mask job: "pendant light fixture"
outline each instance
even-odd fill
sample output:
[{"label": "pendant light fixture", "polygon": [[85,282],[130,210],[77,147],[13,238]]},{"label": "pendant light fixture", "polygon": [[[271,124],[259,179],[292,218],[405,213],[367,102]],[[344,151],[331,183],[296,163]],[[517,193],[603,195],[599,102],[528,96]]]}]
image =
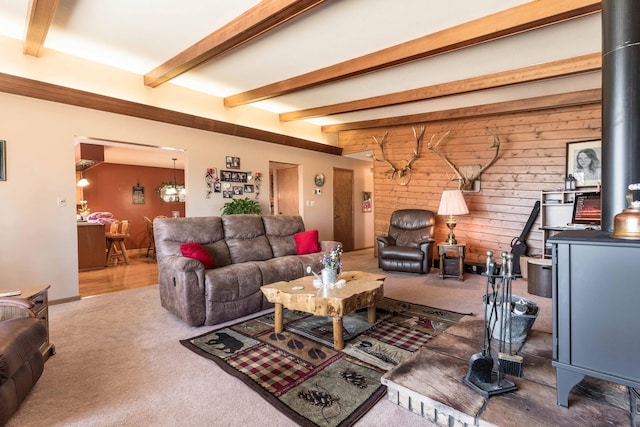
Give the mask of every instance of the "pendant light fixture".
[{"label": "pendant light fixture", "polygon": [[172,158],[174,164],[173,171],[174,175],[173,177],[173,181],[165,184],[157,190],[159,193],[161,198],[166,202],[183,202],[185,195],[184,186],[182,185],[178,186],[177,182],[176,173],[176,164],[177,158]]},{"label": "pendant light fixture", "polygon": [[167,188],[165,194],[169,195],[174,196],[178,193],[177,189],[176,172],[176,162],[177,158],[172,158],[173,162],[173,186]]},{"label": "pendant light fixture", "polygon": [[80,178],[77,183],[77,186],[80,187],[84,187],[89,185],[89,181],[85,178],[83,172],[81,172],[81,174]]}]

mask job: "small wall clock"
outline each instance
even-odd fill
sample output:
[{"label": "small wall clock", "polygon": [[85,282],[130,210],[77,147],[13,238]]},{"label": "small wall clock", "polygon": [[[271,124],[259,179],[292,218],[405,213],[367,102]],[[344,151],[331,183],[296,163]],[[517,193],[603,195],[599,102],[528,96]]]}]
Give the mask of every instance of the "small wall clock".
[{"label": "small wall clock", "polygon": [[325,181],[325,175],[321,173],[317,173],[319,174],[316,174],[314,179],[315,183],[315,185],[320,187],[324,185]]}]

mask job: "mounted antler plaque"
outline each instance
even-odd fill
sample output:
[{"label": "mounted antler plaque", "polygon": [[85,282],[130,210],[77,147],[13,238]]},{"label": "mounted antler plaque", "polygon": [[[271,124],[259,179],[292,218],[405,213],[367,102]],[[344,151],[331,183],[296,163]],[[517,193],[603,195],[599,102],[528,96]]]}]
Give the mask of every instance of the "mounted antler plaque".
[{"label": "mounted antler plaque", "polygon": [[420,133],[417,133],[415,128],[412,128],[415,140],[416,140],[416,147],[413,152],[414,154],[412,158],[406,161],[402,160],[395,165],[386,158],[385,149],[385,143],[388,135],[388,131],[384,134],[381,141],[378,141],[374,135],[373,139],[380,148],[382,155],[382,159],[378,159],[374,155],[373,160],[383,162],[390,167],[383,173],[390,174],[388,179],[393,179],[394,177],[399,185],[405,186],[411,181],[411,163],[420,156],[421,143],[425,132],[425,127],[423,126],[420,131]]},{"label": "mounted antler plaque", "polygon": [[479,164],[473,165],[465,165],[457,167],[442,153],[437,150],[438,146],[442,141],[451,131],[446,132],[434,145],[435,133],[432,137],[428,145],[428,149],[432,151],[444,160],[445,162],[455,173],[454,177],[450,178],[452,180],[458,180],[460,189],[467,192],[480,192],[480,180],[481,174],[493,164],[497,159],[499,154],[500,142],[496,133],[486,130],[493,135],[493,143],[491,148],[495,148],[495,153],[492,159],[487,163],[484,166]]}]

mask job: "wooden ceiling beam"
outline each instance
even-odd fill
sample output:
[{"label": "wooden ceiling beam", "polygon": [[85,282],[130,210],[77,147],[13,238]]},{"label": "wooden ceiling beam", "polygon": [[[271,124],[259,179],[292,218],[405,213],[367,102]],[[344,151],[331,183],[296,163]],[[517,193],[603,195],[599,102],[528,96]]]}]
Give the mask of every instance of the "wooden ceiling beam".
[{"label": "wooden ceiling beam", "polygon": [[600,52],[594,53],[506,71],[440,84],[373,97],[330,105],[283,113],[279,115],[280,120],[284,122],[352,112],[403,104],[442,97],[507,86],[596,71],[601,70],[602,62],[602,56]]},{"label": "wooden ceiling beam", "polygon": [[235,19],[183,51],[148,73],[144,75],[144,85],[152,87],[156,87],[192,69],[205,62],[222,55],[285,23],[303,13],[321,4],[327,0],[264,0]]},{"label": "wooden ceiling beam", "polygon": [[58,5],[58,0],[30,0],[27,23],[27,29],[22,53],[33,56],[38,57],[43,46]]},{"label": "wooden ceiling beam", "polygon": [[60,103],[160,122],[212,132],[240,137],[319,152],[341,156],[342,148],[299,138],[250,127],[189,114],[111,97],[7,74],[0,73],[0,92]]},{"label": "wooden ceiling beam", "polygon": [[326,132],[338,132],[343,131],[398,126],[439,121],[487,116],[498,114],[520,113],[564,107],[599,103],[602,99],[602,89],[590,89],[562,94],[545,96],[467,107],[381,119],[321,126],[321,131]]},{"label": "wooden ceiling beam", "polygon": [[235,107],[276,97],[296,91],[369,73],[464,48],[594,13],[601,10],[601,0],[537,0],[456,26],[401,44],[307,73],[224,98],[224,106]]}]

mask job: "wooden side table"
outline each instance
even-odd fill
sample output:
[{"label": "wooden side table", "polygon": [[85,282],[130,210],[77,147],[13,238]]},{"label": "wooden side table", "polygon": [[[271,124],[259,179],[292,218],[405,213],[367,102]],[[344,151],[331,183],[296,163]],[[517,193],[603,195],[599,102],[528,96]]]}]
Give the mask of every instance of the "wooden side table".
[{"label": "wooden side table", "polygon": [[[45,360],[55,353],[55,346],[50,342],[49,335],[49,324],[48,301],[48,291],[51,285],[40,286],[18,289],[1,290],[0,293],[5,292],[19,291],[22,292],[14,297],[29,300],[34,303],[34,307],[30,310],[34,313],[35,317],[43,322],[47,331],[47,336],[46,341],[41,347],[41,352]],[[3,317],[2,307],[0,307],[0,318]]]},{"label": "wooden side table", "polygon": [[438,245],[438,253],[440,260],[440,279],[451,278],[455,278],[461,281],[463,280],[464,270],[464,261],[466,248],[466,244],[452,244],[442,243]]}]

